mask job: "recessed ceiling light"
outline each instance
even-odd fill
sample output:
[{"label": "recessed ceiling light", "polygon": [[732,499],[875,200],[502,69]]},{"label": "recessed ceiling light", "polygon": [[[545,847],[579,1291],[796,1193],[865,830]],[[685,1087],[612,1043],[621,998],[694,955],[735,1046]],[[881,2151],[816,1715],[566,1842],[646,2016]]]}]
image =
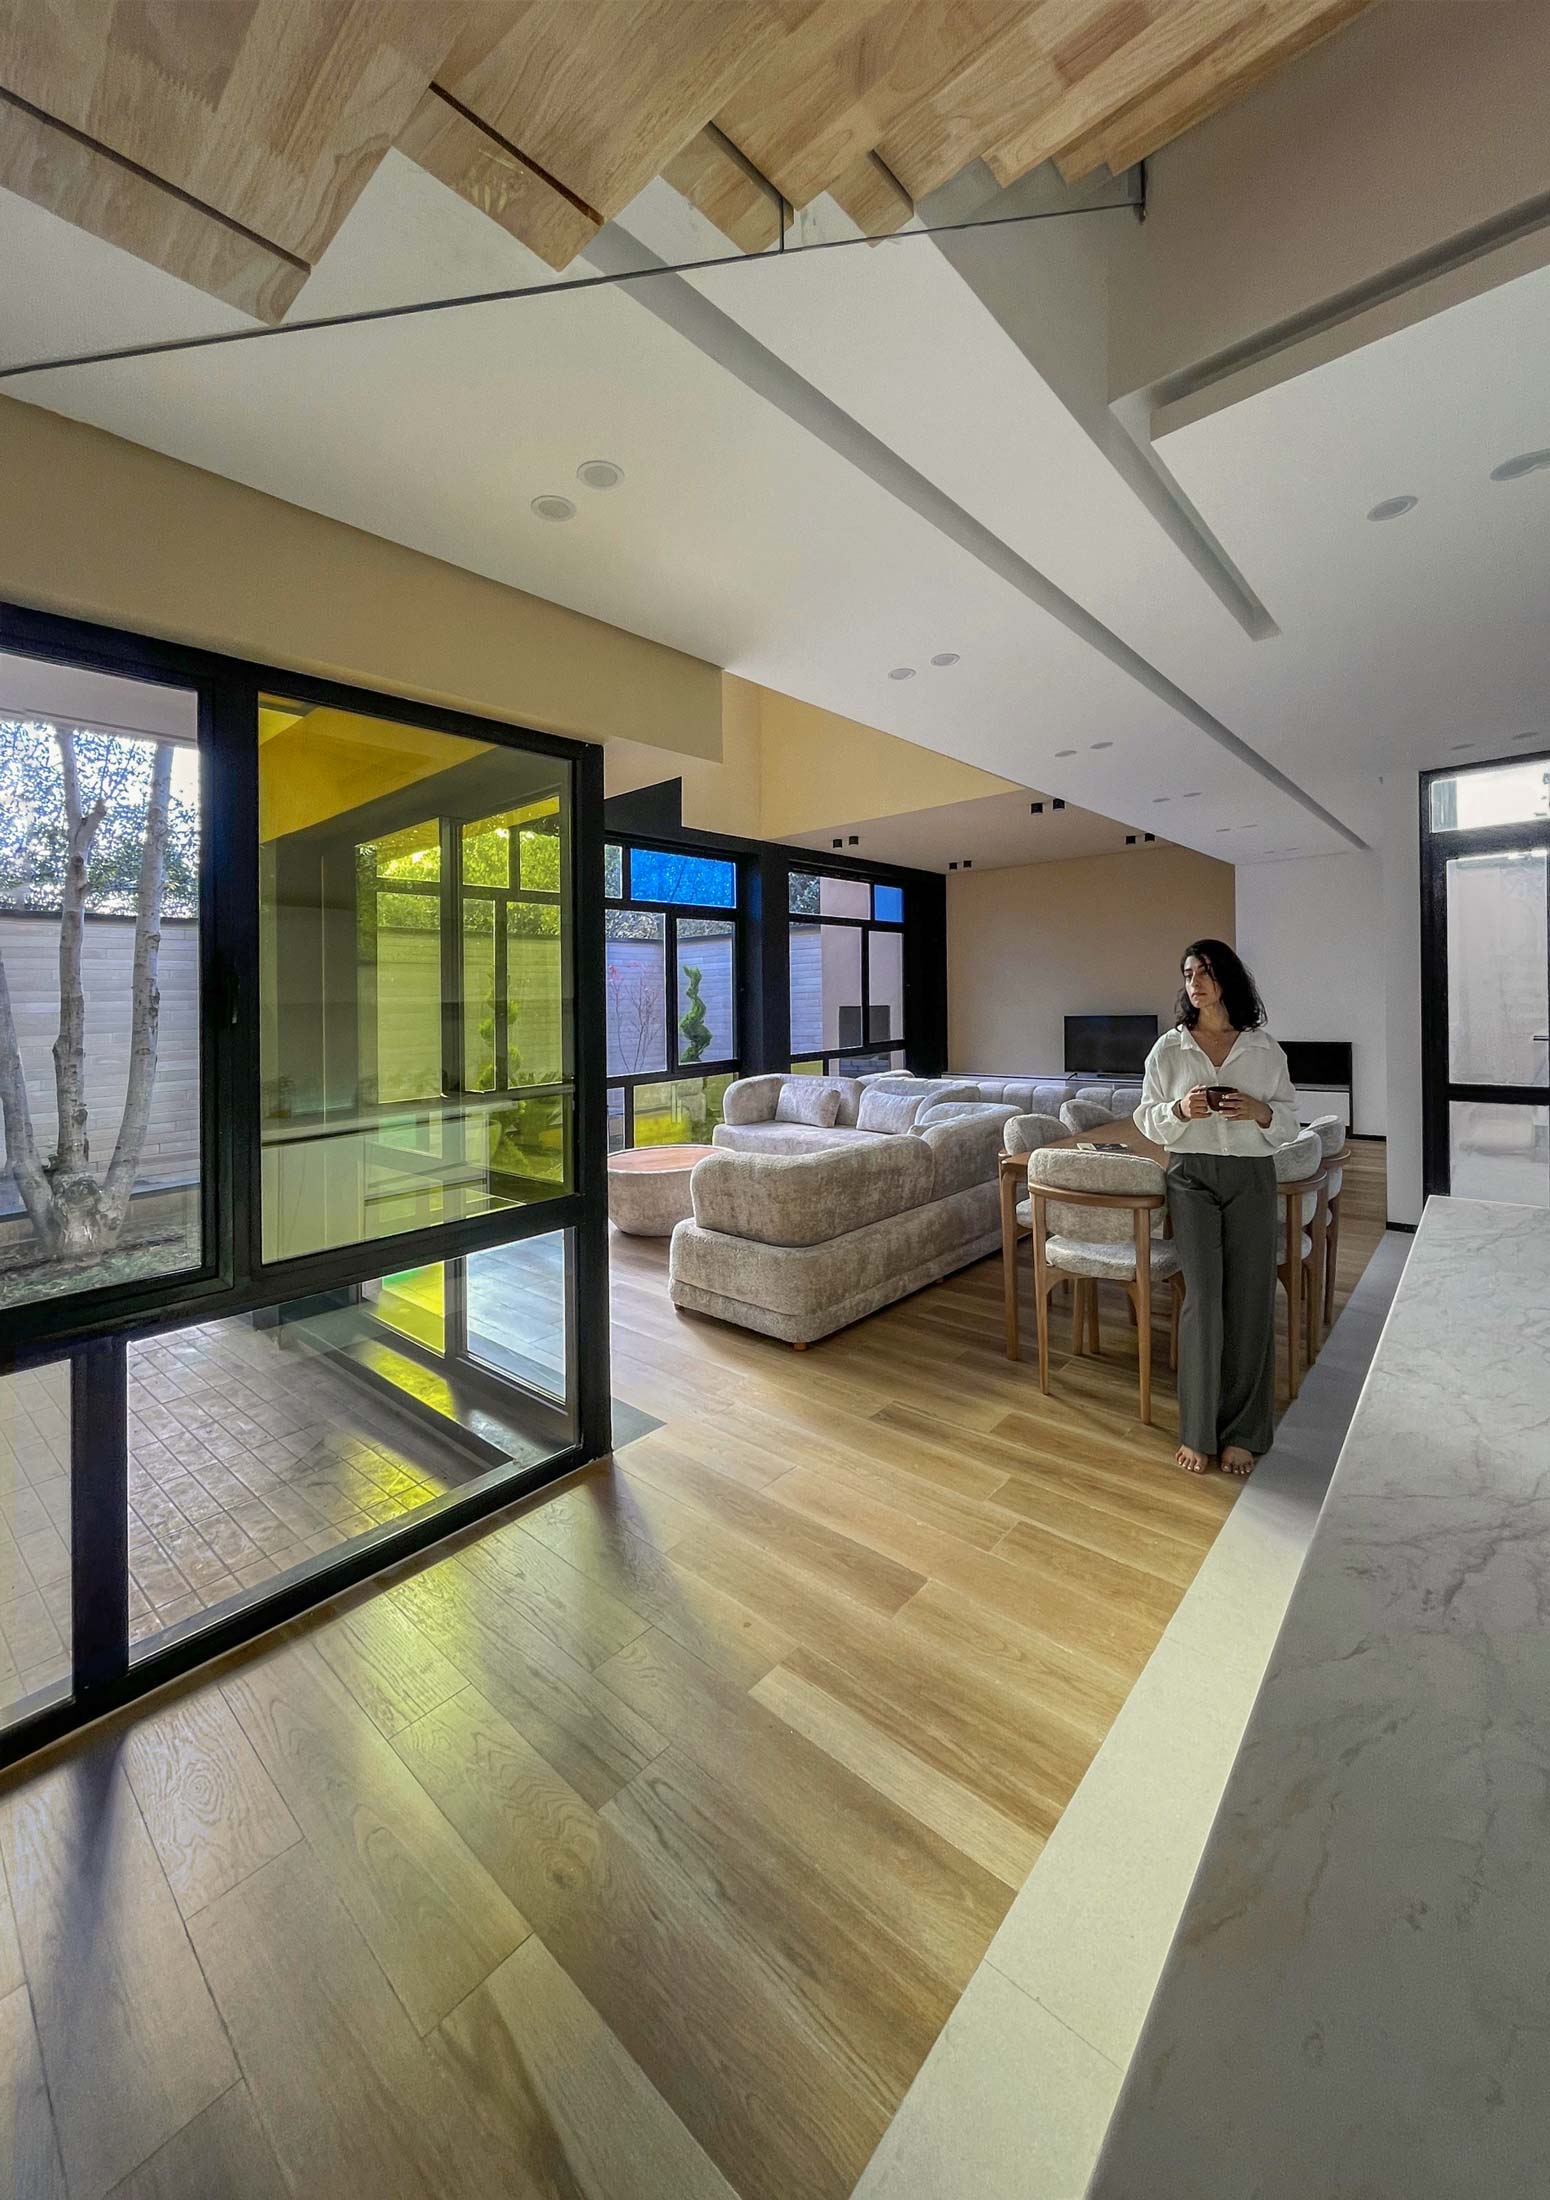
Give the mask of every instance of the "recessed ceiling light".
[{"label": "recessed ceiling light", "polygon": [[1550,448],[1542,448],[1522,453],[1503,461],[1491,469],[1490,480],[1500,483],[1516,480],[1536,471],[1550,470]]},{"label": "recessed ceiling light", "polygon": [[943,668],[956,664],[959,660],[959,653],[951,651],[945,651],[933,655],[930,661],[933,666]]},{"label": "recessed ceiling light", "polygon": [[902,666],[891,669],[888,676],[891,680],[898,681],[907,680],[915,676],[915,668],[908,666]]},{"label": "recessed ceiling light", "polygon": [[614,462],[603,459],[589,459],[577,467],[576,479],[585,487],[596,490],[607,490],[616,486],[624,477],[624,470]]},{"label": "recessed ceiling light", "polygon": [[1382,500],[1371,508],[1366,515],[1369,521],[1387,521],[1405,515],[1416,507],[1419,498],[1412,494],[1402,494]]},{"label": "recessed ceiling light", "polygon": [[548,521],[559,522],[569,521],[576,516],[576,506],[566,497],[545,494],[531,499],[530,508],[535,515]]},{"label": "recessed ceiling light", "polygon": [[1056,756],[1062,758],[1073,756],[1078,752],[1073,748],[1064,748],[1055,752]]},{"label": "recessed ceiling light", "polygon": [[1110,748],[1114,745],[1112,740],[1102,740],[1090,743],[1090,748],[1094,750],[1102,750]]}]

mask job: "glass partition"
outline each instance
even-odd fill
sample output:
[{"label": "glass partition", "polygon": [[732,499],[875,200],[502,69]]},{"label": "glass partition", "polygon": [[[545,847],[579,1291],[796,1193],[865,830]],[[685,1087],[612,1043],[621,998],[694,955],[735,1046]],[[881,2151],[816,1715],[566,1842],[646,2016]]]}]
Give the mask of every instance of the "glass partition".
[{"label": "glass partition", "polygon": [[553,757],[336,709],[265,697],[260,708],[260,922],[263,1133],[262,1254],[269,1263],[524,1206],[566,1191],[573,1180],[573,985],[567,928],[571,767]]},{"label": "glass partition", "polygon": [[792,870],[789,876],[789,999],[792,1066],[855,1076],[903,1066],[907,1035],[903,889],[862,878]]},{"label": "glass partition", "polygon": [[738,904],[737,864],[732,858],[611,843],[605,848],[606,946],[605,1006],[606,1010],[610,1151],[633,1145],[707,1143],[721,1118],[722,1097],[739,1068],[740,918],[720,912]]},{"label": "glass partition", "polygon": [[71,1678],[71,1401],[68,1363],[61,1361],[24,1371],[0,1374],[0,1727],[69,1691]]}]

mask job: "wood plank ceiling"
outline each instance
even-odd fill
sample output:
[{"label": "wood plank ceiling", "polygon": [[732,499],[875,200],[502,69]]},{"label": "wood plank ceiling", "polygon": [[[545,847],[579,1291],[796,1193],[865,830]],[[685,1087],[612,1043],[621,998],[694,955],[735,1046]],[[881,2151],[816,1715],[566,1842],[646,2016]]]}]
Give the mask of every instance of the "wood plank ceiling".
[{"label": "wood plank ceiling", "polygon": [[217,297],[271,322],[282,318],[385,154],[396,146],[560,270],[658,174],[743,250],[773,243],[782,219],[827,191],[867,234],[897,230],[922,198],[978,158],[1001,185],[1052,159],[1068,181],[1126,168],[1222,107],[1360,12],[1372,0],[437,0],[0,0],[0,183]]}]

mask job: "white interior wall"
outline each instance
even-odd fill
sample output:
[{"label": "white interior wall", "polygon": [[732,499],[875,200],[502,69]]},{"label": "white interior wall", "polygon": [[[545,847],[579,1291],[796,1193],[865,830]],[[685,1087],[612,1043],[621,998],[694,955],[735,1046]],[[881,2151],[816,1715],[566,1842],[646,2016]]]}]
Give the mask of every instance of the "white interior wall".
[{"label": "white interior wall", "polygon": [[1384,978],[1384,927],[1381,865],[1375,853],[1357,853],[1238,866],[1236,873],[1236,942],[1239,954],[1253,971],[1266,1004],[1270,1028],[1279,1039],[1346,1040],[1353,1046],[1353,1129],[1363,1135],[1384,1136],[1387,1122],[1387,1015]]}]

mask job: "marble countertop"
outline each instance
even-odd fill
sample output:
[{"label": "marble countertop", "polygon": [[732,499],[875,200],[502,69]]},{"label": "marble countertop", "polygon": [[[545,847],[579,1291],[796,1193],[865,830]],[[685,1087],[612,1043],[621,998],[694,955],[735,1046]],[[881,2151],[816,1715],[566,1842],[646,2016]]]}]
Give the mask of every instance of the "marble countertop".
[{"label": "marble countertop", "polygon": [[1090,2200],[1517,2200],[1550,2193],[1550,1212],[1443,1198],[1427,1208],[1088,2191]]}]

